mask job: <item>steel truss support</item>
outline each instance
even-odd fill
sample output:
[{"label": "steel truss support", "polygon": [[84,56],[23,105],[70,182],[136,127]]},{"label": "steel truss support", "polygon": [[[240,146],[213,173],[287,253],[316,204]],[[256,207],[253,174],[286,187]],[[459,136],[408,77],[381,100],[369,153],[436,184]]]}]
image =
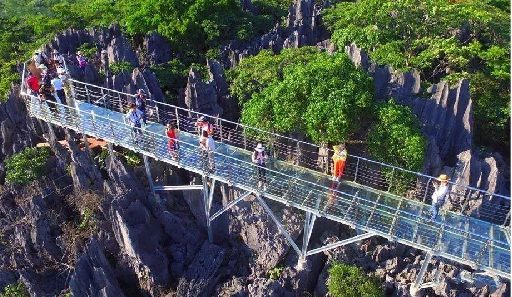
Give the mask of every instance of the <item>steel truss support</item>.
[{"label": "steel truss support", "polygon": [[288,232],[287,232],[266,203],[262,198],[260,195],[256,195],[257,199],[261,205],[276,224],[279,230],[285,237],[294,250],[298,253],[300,259],[301,257],[302,259],[302,253],[301,251],[295,243]]},{"label": "steel truss support", "polygon": [[210,212],[213,198],[213,194],[215,189],[215,184],[216,180],[212,178],[211,186],[209,189],[208,181],[208,177],[204,175],[203,175],[202,179],[203,183],[203,195],[204,199],[205,215],[208,235],[208,239],[210,243],[213,243],[213,235],[211,225]]},{"label": "steel truss support", "polygon": [[109,153],[109,154],[112,160],[115,156],[114,155],[113,144],[110,142],[108,142],[107,145]]},{"label": "steel truss support", "polygon": [[335,243],[329,244],[325,246],[311,250],[305,255],[308,256],[325,251],[356,242],[376,235],[375,233],[369,232],[367,233],[360,234],[355,236]]},{"label": "steel truss support", "polygon": [[193,190],[203,190],[203,186],[201,185],[185,185],[183,186],[156,186],[154,187],[155,191],[174,191]]},{"label": "steel truss support", "polygon": [[314,226],[315,221],[317,216],[314,213],[306,212],[305,219],[303,235],[302,252],[299,257],[299,259],[297,265],[297,269],[303,269],[306,262],[307,250],[309,242]]},{"label": "steel truss support", "polygon": [[152,177],[151,174],[150,168],[149,159],[146,155],[143,155],[143,158],[146,172],[151,192],[153,195],[154,197],[155,193],[155,190]]},{"label": "steel truss support", "polygon": [[225,207],[218,211],[209,218],[210,222],[217,218],[218,217],[223,213],[232,207],[245,198],[251,194],[251,192],[247,192],[245,193],[239,197],[227,204]]},{"label": "steel truss support", "polygon": [[423,279],[429,264],[433,255],[433,253],[431,252],[427,252],[424,259],[423,263],[414,283],[412,284],[411,285],[410,289],[410,293],[412,297],[418,296],[421,289],[422,289],[422,285]]}]

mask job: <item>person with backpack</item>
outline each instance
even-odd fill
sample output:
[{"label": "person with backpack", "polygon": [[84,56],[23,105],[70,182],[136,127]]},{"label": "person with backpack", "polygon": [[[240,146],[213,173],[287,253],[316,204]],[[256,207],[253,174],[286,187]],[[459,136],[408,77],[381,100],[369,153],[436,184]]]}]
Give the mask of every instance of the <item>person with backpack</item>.
[{"label": "person with backpack", "polygon": [[54,115],[56,117],[58,116],[58,112],[56,104],[56,99],[53,95],[54,90],[51,84],[43,83],[42,83],[38,93],[39,95],[39,101],[41,104],[45,101],[50,110]]},{"label": "person with backpack", "polygon": [[266,176],[265,178],[266,170],[266,162],[268,158],[265,148],[261,143],[258,143],[252,155],[252,162],[256,165],[256,169],[258,184],[258,188],[263,188],[263,190],[266,190]]},{"label": "person with backpack", "polygon": [[205,131],[209,134],[212,134],[213,136],[213,125],[211,125],[208,121],[205,116],[200,116],[195,124],[195,127],[198,127],[200,135]]},{"label": "person with backpack", "polygon": [[150,100],[147,95],[145,91],[143,89],[139,89],[138,88],[137,93],[135,96],[135,103],[137,107],[137,109],[141,111],[143,115],[143,122],[145,126],[147,125],[146,116],[146,106],[147,100]]},{"label": "person with backpack", "polygon": [[138,145],[138,136],[141,137],[142,135],[141,125],[142,121],[142,112],[136,108],[136,106],[133,102],[130,106],[130,108],[125,117],[126,117],[129,123],[132,128],[132,137],[134,138],[134,142]]},{"label": "person with backpack", "polygon": [[166,134],[168,138],[168,145],[170,154],[173,160],[174,160],[178,159],[179,153],[178,155],[179,144],[177,138],[178,130],[177,130],[175,125],[173,124],[167,124],[166,129]]},{"label": "person with backpack", "polygon": [[202,131],[201,135],[199,138],[199,142],[200,154],[201,164],[202,170],[206,172],[207,170],[208,164],[207,159],[208,161],[208,145],[207,147],[208,134],[206,131]]},{"label": "person with backpack", "polygon": [[76,58],[78,62],[78,66],[81,71],[85,73],[85,71],[87,64],[87,60],[83,53],[79,51],[76,56]]},{"label": "person with backpack", "polygon": [[335,146],[333,146],[334,154],[332,158],[333,160],[334,165],[333,174],[333,181],[339,182],[343,174],[344,169],[345,167],[347,155],[347,151],[345,147],[345,143]]},{"label": "person with backpack", "polygon": [[435,221],[440,209],[444,204],[445,202],[446,196],[448,193],[448,181],[451,179],[445,174],[441,174],[433,183],[434,188],[435,190],[433,194],[432,195],[432,212],[431,221]]},{"label": "person with backpack", "polygon": [[52,58],[55,68],[62,67],[64,67],[64,59],[62,55],[61,56],[55,48],[52,53]]}]

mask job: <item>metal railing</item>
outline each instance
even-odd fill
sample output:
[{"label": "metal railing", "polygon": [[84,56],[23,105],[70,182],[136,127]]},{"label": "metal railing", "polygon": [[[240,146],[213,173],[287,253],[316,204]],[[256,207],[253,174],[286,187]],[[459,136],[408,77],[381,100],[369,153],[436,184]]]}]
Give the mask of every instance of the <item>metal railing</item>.
[{"label": "metal railing", "polygon": [[[273,200],[370,232],[395,240],[413,247],[435,253],[443,257],[484,270],[508,278],[510,273],[510,245],[507,240],[508,229],[503,227],[451,212],[444,212],[441,222],[431,222],[425,219],[424,211],[428,212],[429,206],[419,202],[388,194],[365,187],[343,187],[343,191],[336,187],[331,187],[302,178],[300,171],[284,172],[267,168],[268,188],[260,194]],[[124,122],[124,114],[76,101],[77,108],[52,102],[39,102],[34,96],[24,93],[30,115],[54,124],[81,132],[133,150],[153,158],[182,167],[190,171],[209,176],[217,180],[251,192],[260,192],[255,171],[256,166],[250,162],[250,152],[221,142],[216,152],[212,154],[216,168],[211,173],[206,166],[193,133],[182,132],[179,141],[180,145],[178,158],[173,158],[168,147],[168,139],[163,131],[155,132],[146,129],[140,130],[141,134],[137,139],[132,136],[133,127]],[[285,162],[275,161],[283,166],[288,166]]]},{"label": "metal railing", "polygon": [[[220,142],[248,150],[252,150],[260,141],[265,144],[272,158],[289,162],[303,168],[327,174],[332,172],[332,165],[331,158],[334,152],[330,149],[306,142],[220,118],[211,116],[176,106],[156,101],[150,101],[146,108],[148,120],[164,124],[169,123],[175,123],[179,130],[191,132],[195,131],[194,123],[201,115],[209,118],[214,127],[214,138]],[[403,197],[429,203],[434,190],[433,182],[435,177],[393,166],[354,155],[348,155],[343,177],[346,182],[352,182]],[[450,186],[449,199],[452,209],[468,215],[472,215],[494,223],[509,224],[510,216],[510,197],[482,190],[453,182],[449,182]],[[79,99],[114,111],[125,112],[128,104],[134,102],[134,95],[85,83],[71,79],[70,82],[74,95]],[[480,200],[490,202],[483,207],[479,207],[476,212],[473,206],[474,202]]]}]

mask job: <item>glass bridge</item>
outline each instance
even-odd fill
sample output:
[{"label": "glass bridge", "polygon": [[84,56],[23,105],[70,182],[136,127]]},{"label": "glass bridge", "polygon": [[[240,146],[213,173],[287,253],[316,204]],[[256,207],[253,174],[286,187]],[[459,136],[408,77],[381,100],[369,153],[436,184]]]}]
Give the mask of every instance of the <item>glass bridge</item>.
[{"label": "glass bridge", "polygon": [[[329,174],[329,166],[318,162],[327,157],[315,147],[316,156],[306,146],[310,144],[214,117],[216,148],[214,155],[215,170],[209,173],[202,161],[196,134],[193,125],[200,114],[171,105],[154,102],[147,107],[148,125],[142,129],[142,134],[136,142],[132,136],[132,128],[125,122],[124,113],[129,102],[133,101],[132,95],[76,81],[70,79],[68,93],[68,104],[72,106],[58,104],[51,110],[48,105],[54,103],[39,103],[37,98],[26,93],[22,90],[30,115],[50,123],[77,131],[141,153],[146,156],[174,165],[258,195],[331,220],[404,244],[470,267],[496,277],[510,279],[510,198],[452,183],[450,195],[463,198],[460,209],[453,211],[442,211],[436,221],[430,221],[430,209],[429,201],[432,191],[432,177],[390,166],[391,178],[382,174],[384,164],[372,165],[377,162],[358,157],[351,157],[353,162],[348,162],[344,181],[332,182]],[[271,154],[271,160],[267,166],[267,188],[263,191],[258,185],[255,166],[251,162],[251,151],[259,139],[265,139]],[[470,216],[467,211],[467,202],[479,197],[503,200],[501,208],[481,212],[479,217]],[[168,140],[165,133],[165,123],[176,123],[180,128],[178,158],[173,158],[168,149]],[[412,186],[398,187],[392,181],[393,175],[397,178],[414,175]],[[303,252],[304,257],[315,252]]]}]

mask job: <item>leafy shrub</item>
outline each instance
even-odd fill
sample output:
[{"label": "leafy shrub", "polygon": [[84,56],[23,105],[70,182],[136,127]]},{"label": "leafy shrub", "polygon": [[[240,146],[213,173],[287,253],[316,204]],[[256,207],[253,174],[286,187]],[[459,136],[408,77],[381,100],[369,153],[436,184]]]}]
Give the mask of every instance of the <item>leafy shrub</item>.
[{"label": "leafy shrub", "polygon": [[410,108],[398,105],[392,99],[388,102],[377,106],[377,121],[370,133],[368,140],[368,149],[372,157],[387,164],[409,169],[417,172],[423,164],[425,156],[426,141],[421,132],[418,119],[412,113]]},{"label": "leafy shrub", "polygon": [[186,76],[185,72],[187,68],[183,62],[177,59],[174,59],[164,64],[156,65],[150,67],[150,70],[154,72],[159,82],[160,87],[164,90],[172,93],[173,94],[178,95],[178,90],[184,87],[186,83]]},{"label": "leafy shrub", "polygon": [[126,72],[130,73],[133,71],[134,67],[130,62],[126,61],[120,61],[118,62],[113,62],[109,64],[109,68],[111,72],[113,75],[117,75],[121,73],[122,72]]},{"label": "leafy shrub", "polygon": [[351,297],[355,296],[372,297],[384,297],[385,295],[382,287],[377,280],[366,275],[362,269],[357,267],[348,265],[338,262],[334,262],[329,272],[328,289],[330,294],[334,297]]},{"label": "leafy shrub", "polygon": [[97,49],[95,46],[91,45],[88,43],[84,43],[77,48],[77,52],[80,51],[82,52],[84,56],[88,58],[89,60],[93,60],[95,57],[97,50]]},{"label": "leafy shrub", "polygon": [[45,169],[45,165],[50,153],[50,149],[46,147],[27,148],[22,151],[5,160],[7,172],[6,173],[6,181],[19,184],[26,184],[26,183],[37,179],[46,174]]},{"label": "leafy shrub", "polygon": [[134,167],[139,165],[142,163],[142,159],[140,155],[140,154],[125,148],[122,148],[120,151],[121,156],[125,158],[126,161],[129,166]]},{"label": "leafy shrub", "polygon": [[280,278],[281,276],[282,271],[284,268],[284,266],[283,265],[279,265],[269,270],[267,274],[268,278],[273,279],[271,280],[276,280]]},{"label": "leafy shrub", "polygon": [[7,285],[4,289],[5,293],[2,295],[0,295],[0,297],[27,297],[29,296],[26,291],[23,283],[21,282],[15,285],[11,284]]}]

